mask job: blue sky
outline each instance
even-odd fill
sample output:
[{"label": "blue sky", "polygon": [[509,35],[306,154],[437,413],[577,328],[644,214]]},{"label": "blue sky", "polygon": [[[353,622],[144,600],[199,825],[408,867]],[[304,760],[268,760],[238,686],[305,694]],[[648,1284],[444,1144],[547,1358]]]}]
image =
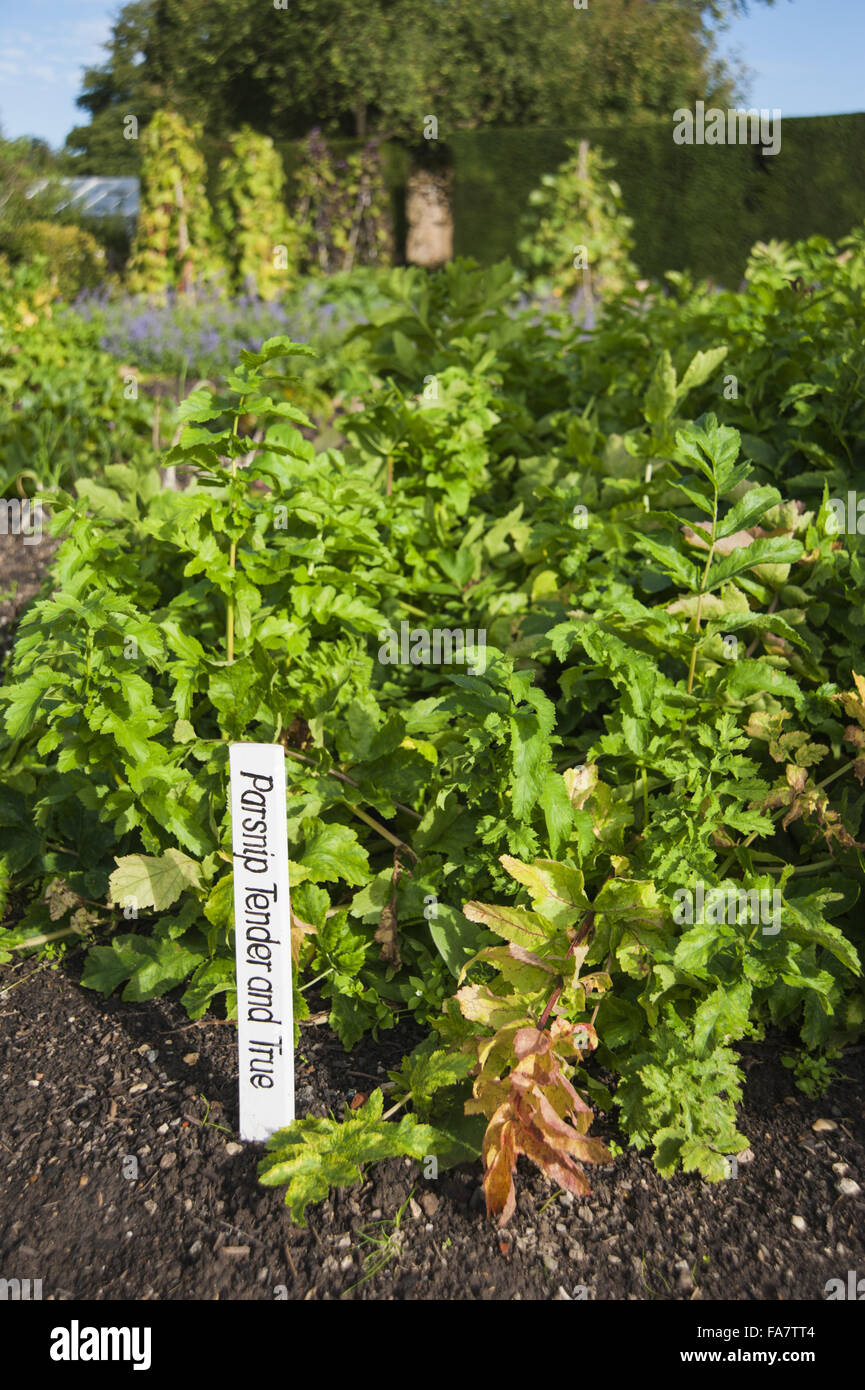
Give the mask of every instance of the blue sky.
[{"label": "blue sky", "polygon": [[751,2],[749,15],[734,21],[722,36],[720,47],[723,53],[735,52],[751,71],[747,103],[758,108],[780,108],[784,116],[806,116],[865,111],[865,0],[777,0],[773,7]]},{"label": "blue sky", "polygon": [[78,93],[82,68],[102,62],[102,45],[109,36],[112,18],[122,6],[105,0],[0,0],[0,130],[5,136],[36,135],[56,146],[62,144],[70,127],[82,121],[83,115],[74,104]]},{"label": "blue sky", "polygon": [[[722,50],[736,53],[751,71],[748,105],[780,109],[785,116],[825,114],[865,110],[865,0],[777,0],[772,8],[753,3],[749,16],[736,21],[722,37]],[[112,18],[121,6],[108,0],[0,0],[0,128],[5,136],[37,135],[56,145],[62,144],[69,129],[83,118],[74,104],[82,68],[102,61],[101,44],[108,38]]]}]

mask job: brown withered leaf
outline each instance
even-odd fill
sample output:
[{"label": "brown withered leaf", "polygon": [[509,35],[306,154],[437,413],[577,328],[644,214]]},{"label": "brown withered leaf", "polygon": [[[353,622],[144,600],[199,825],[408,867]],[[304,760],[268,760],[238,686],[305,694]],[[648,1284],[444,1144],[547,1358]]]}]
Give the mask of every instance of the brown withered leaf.
[{"label": "brown withered leaf", "polygon": [[828,794],[815,785],[808,785],[806,770],[792,765],[787,765],[784,782],[779,781],[761,804],[760,809],[769,810],[787,807],[786,812],[781,822],[782,829],[802,818],[806,823],[816,821],[829,848],[835,843],[844,848],[865,849],[865,843],[857,842],[846,828],[839,813],[830,806]]},{"label": "brown withered leaf", "polygon": [[485,1172],[484,1185],[488,1215],[504,1227],[515,1211],[514,1175],[518,1154],[523,1154],[564,1189],[580,1196],[590,1191],[581,1163],[608,1163],[612,1156],[600,1140],[586,1137],[593,1113],[561,1069],[566,1055],[578,1056],[597,1045],[597,1036],[589,1024],[575,1028],[559,1017],[549,1029],[527,1026],[517,1029],[512,1038],[512,1054],[517,1060],[506,1078],[492,1078],[481,1071],[474,1085],[475,1102],[466,1105],[467,1113],[484,1112],[490,1117],[483,1144]]},{"label": "brown withered leaf", "polygon": [[400,966],[401,958],[398,941],[398,923],[396,911],[396,901],[395,894],[382,910],[380,921],[375,933],[375,938],[382,946],[380,958],[396,966]]},{"label": "brown withered leaf", "polygon": [[70,922],[71,927],[78,933],[84,934],[89,930],[99,924],[100,919],[98,913],[84,906],[80,906],[72,915]]},{"label": "brown withered leaf", "polygon": [[513,1043],[513,1050],[514,1054],[520,1062],[528,1058],[537,1059],[542,1055],[550,1052],[549,1044],[550,1040],[546,1030],[535,1027],[525,1027],[518,1030],[514,1036]]},{"label": "brown withered leaf", "polygon": [[571,804],[575,809],[582,809],[594,790],[598,782],[598,770],[596,764],[589,764],[567,769],[563,775],[564,784]]},{"label": "brown withered leaf", "polygon": [[68,910],[79,905],[81,901],[80,897],[63,879],[58,877],[52,880],[45,889],[44,900],[48,905],[50,921],[56,921],[63,917]]},{"label": "brown withered leaf", "polygon": [[[731,554],[734,550],[750,546],[755,539],[765,537],[771,534],[758,526],[745,530],[741,530],[715,541],[713,553],[725,556]],[[687,525],[682,527],[683,534],[688,543],[700,549],[708,550],[712,528],[709,522],[695,521],[696,530]]]},{"label": "brown withered leaf", "polygon": [[517,1153],[514,1140],[515,1124],[509,1116],[509,1106],[506,1102],[494,1115],[485,1133],[482,1150],[485,1168],[484,1187],[487,1209],[489,1216],[498,1216],[500,1226],[506,1225],[515,1211],[516,1200],[513,1176],[516,1164]]},{"label": "brown withered leaf", "polygon": [[842,693],[835,697],[842,703],[846,713],[856,719],[858,724],[865,730],[865,679],[853,671],[853,677],[856,688],[856,692]]},{"label": "brown withered leaf", "polygon": [[807,782],[807,771],[804,767],[799,767],[793,764],[788,764],[785,770],[787,784],[797,793],[804,790]]},{"label": "brown withered leaf", "polygon": [[291,908],[290,915],[291,926],[290,928],[292,961],[296,966],[299,962],[300,952],[305,936],[317,934],[317,928],[313,925],[304,921]]},{"label": "brown withered leaf", "polygon": [[374,938],[381,946],[380,958],[396,967],[402,963],[398,939],[398,921],[396,908],[397,886],[402,870],[398,850],[394,855],[392,881],[392,894],[388,903],[384,906]]}]

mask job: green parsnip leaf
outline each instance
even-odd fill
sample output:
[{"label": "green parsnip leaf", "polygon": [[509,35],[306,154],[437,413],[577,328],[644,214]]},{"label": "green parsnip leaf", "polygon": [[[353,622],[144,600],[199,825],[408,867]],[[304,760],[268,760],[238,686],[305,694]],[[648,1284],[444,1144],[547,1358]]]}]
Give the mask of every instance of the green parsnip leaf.
[{"label": "green parsnip leaf", "polygon": [[268,1143],[268,1154],[259,1164],[259,1180],[266,1186],[286,1186],[285,1201],[295,1222],[304,1226],[306,1208],[312,1202],[325,1200],[331,1187],[352,1185],[362,1180],[364,1166],[380,1159],[405,1156],[419,1160],[445,1150],[449,1141],[410,1114],[397,1121],[382,1121],[383,1099],[381,1090],[376,1088],[362,1107],[348,1114],[343,1123],[330,1118],[320,1119],[309,1117],[297,1121],[272,1136]]}]

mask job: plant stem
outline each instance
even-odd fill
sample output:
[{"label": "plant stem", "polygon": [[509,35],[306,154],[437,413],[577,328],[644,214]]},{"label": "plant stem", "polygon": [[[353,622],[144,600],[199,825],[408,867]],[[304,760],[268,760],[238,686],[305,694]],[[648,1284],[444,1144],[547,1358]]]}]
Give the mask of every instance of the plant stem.
[{"label": "plant stem", "polygon": [[816,784],[817,789],[823,789],[829,785],[841,776],[852,769],[853,763],[848,763],[843,767],[835,771],[835,772]]},{"label": "plant stem", "polygon": [[708,577],[714,551],[718,519],[718,498],[717,485],[714,483],[714,501],[711,539],[707,559],[702,577],[697,609],[694,620],[694,631],[695,639],[691,654],[687,690],[688,695],[692,692],[695,673],[696,659],[699,642],[699,635],[703,601],[705,594],[705,587]]},{"label": "plant stem", "polygon": [[[285,754],[302,762],[312,768],[315,775],[322,776],[330,775],[347,784],[360,790],[360,784],[346,774],[332,768],[325,772],[315,767],[314,760],[292,749],[284,747]],[[394,801],[394,805],[400,810],[418,821],[422,819],[421,815],[406,805],[398,801]]]},{"label": "plant stem", "polygon": [[8,993],[24,984],[37,973],[46,968],[48,962],[43,960],[31,971],[21,979],[6,987],[0,992],[0,998],[4,998]]},{"label": "plant stem", "polygon": [[735,861],[737,849],[745,849],[749,847],[757,837],[759,833],[755,831],[739,846],[728,856],[718,873],[719,879],[723,880],[726,873]]},{"label": "plant stem", "polygon": [[[230,594],[228,600],[226,623],[226,640],[227,660],[230,665],[234,660],[234,596]],[[230,549],[229,561],[230,567],[234,572],[236,566],[236,541],[232,541]]]},{"label": "plant stem", "polygon": [[429,616],[421,610],[403,600],[397,599],[397,604],[408,612],[416,616],[426,619]]},{"label": "plant stem", "polygon": [[417,862],[418,856],[407,843],[397,837],[378,821],[359,808],[346,801],[346,805],[353,815],[358,817],[395,847],[405,849],[412,857]]},{"label": "plant stem", "polygon": [[10,945],[5,949],[14,950],[25,949],[47,943],[73,934],[80,935],[86,934],[82,928],[72,926],[50,933],[44,933]]},{"label": "plant stem", "polygon": [[[235,617],[234,596],[232,591],[228,596],[226,614],[226,652],[228,665],[234,662],[234,621]],[[232,427],[232,438],[237,438],[240,415],[242,413],[245,397],[241,397],[239,402],[238,411],[235,415]],[[229,564],[232,571],[236,570],[237,540],[232,540],[230,549]],[[231,465],[232,482],[237,478],[237,458],[232,456]],[[232,511],[236,510],[236,503],[232,502]]]},{"label": "plant stem", "polygon": [[299,992],[304,992],[309,989],[332,972],[333,966],[299,988]]},{"label": "plant stem", "polygon": [[[567,954],[568,959],[574,955],[581,944],[592,928],[595,916],[595,912],[593,908],[586,913],[578,933],[569,947]],[[563,991],[563,983],[555,988],[548,1001],[538,1022],[537,1027],[539,1031],[545,1028],[551,1013]]]},{"label": "plant stem", "polygon": [[[794,867],[792,876],[802,876],[820,872],[830,866],[837,867],[837,861],[830,856],[812,862],[808,864]],[[782,872],[787,865],[765,865],[765,872]]]}]

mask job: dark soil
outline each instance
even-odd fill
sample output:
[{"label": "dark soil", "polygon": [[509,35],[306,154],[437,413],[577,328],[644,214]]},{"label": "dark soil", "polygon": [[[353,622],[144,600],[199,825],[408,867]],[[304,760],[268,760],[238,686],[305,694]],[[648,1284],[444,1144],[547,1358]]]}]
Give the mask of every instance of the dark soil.
[{"label": "dark soil", "polygon": [[[44,1299],[503,1299],[768,1300],[823,1299],[826,1282],[865,1268],[864,1195],[841,1196],[839,1181],[865,1175],[865,1049],[851,1049],[839,1065],[852,1080],[836,1082],[823,1101],[811,1101],[792,1088],[791,1073],[780,1065],[782,1039],[743,1049],[748,1080],[740,1121],[755,1153],[733,1179],[713,1186],[690,1174],[663,1182],[646,1159],[630,1151],[605,1170],[592,1170],[592,1196],[573,1201],[520,1159],[518,1206],[509,1242],[501,1240],[484,1213],[479,1163],[426,1179],[415,1162],[391,1160],[370,1170],[367,1181],[308,1210],[308,1228],[293,1226],[278,1189],[263,1189],[255,1180],[259,1146],[237,1146],[236,1052],[234,1028],[217,1022],[190,1024],[173,998],[136,1006],[101,997],[76,983],[74,961],[59,969],[30,960],[0,968],[0,1082],[4,1094],[0,1127],[0,1272],[7,1278],[42,1279]],[[372,1089],[416,1041],[410,1030],[363,1040],[349,1056],[323,1023],[304,1023],[296,1070],[298,1113],[342,1115],[355,1093]],[[373,1238],[390,1235],[402,1207],[398,1230],[377,1273]],[[601,1117],[597,1129],[607,1139],[618,1137],[610,1117]],[[816,1119],[832,1120],[835,1127],[813,1131]]]},{"label": "dark soil", "polygon": [[0,670],[11,647],[17,622],[31,599],[36,596],[41,585],[43,573],[58,544],[44,531],[37,543],[34,537],[0,535]]}]

